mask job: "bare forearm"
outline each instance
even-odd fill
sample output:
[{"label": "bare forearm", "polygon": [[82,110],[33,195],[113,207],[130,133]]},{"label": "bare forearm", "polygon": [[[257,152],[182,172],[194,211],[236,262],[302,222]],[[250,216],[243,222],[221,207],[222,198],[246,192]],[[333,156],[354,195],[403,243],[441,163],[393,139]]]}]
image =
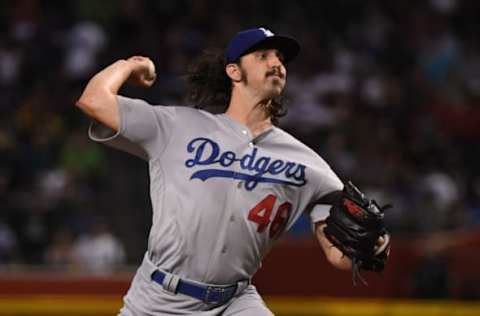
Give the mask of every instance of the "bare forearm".
[{"label": "bare forearm", "polygon": [[115,62],[104,69],[95,75],[86,86],[84,94],[89,91],[99,91],[103,90],[104,92],[109,93],[116,95],[121,87],[127,80],[130,76],[133,70],[133,64],[126,60],[121,59]]},{"label": "bare forearm", "polygon": [[148,58],[139,56],[135,56],[125,60],[120,60],[110,65],[95,75],[88,83],[76,104],[83,112],[108,127],[114,130],[119,130],[120,118],[117,101],[117,94],[122,85],[128,80],[137,85],[148,87],[155,81],[155,68],[153,62]]},{"label": "bare forearm", "polygon": [[130,76],[133,70],[133,64],[125,60],[119,60],[104,69],[98,73],[90,80],[76,104],[82,111],[91,117],[114,130],[118,130],[120,121],[116,96],[120,88]]},{"label": "bare forearm", "polygon": [[316,223],[315,230],[316,236],[328,260],[331,264],[337,268],[344,270],[350,270],[352,266],[351,260],[346,256],[344,256],[342,252],[337,248],[332,245],[323,232],[323,228],[325,227],[326,223]]}]

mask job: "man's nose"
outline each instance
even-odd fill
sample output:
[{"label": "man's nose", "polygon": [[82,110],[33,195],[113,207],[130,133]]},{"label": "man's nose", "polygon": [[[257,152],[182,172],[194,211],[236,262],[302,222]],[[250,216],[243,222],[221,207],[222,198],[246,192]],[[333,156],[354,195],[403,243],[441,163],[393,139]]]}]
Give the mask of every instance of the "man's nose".
[{"label": "man's nose", "polygon": [[274,68],[275,67],[279,67],[279,68],[283,66],[283,64],[280,59],[276,56],[272,56],[270,59],[270,67]]}]

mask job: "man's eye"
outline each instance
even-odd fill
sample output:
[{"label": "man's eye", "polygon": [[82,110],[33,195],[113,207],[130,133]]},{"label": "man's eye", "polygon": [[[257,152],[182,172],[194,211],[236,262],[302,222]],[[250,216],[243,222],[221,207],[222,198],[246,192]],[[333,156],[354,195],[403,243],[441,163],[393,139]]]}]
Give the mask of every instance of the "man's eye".
[{"label": "man's eye", "polygon": [[284,56],[282,54],[278,54],[277,57],[280,61],[280,62],[284,63]]}]

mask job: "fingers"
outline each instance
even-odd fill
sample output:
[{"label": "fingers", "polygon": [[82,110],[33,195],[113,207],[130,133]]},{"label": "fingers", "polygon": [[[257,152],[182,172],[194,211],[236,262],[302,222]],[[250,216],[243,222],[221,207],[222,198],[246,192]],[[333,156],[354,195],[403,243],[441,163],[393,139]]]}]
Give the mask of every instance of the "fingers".
[{"label": "fingers", "polygon": [[131,56],[133,57],[128,58],[128,60],[135,61],[143,61],[150,58],[146,57],[137,55],[135,56]]},{"label": "fingers", "polygon": [[379,237],[377,244],[375,247],[375,255],[377,255],[385,251],[389,245],[390,243],[390,236],[389,234],[385,234],[385,235]]},{"label": "fingers", "polygon": [[154,83],[156,79],[156,75],[155,66],[153,62],[150,58],[142,56],[132,56],[126,60],[130,62],[135,66],[130,77],[130,82],[134,84],[146,87],[150,87]]}]

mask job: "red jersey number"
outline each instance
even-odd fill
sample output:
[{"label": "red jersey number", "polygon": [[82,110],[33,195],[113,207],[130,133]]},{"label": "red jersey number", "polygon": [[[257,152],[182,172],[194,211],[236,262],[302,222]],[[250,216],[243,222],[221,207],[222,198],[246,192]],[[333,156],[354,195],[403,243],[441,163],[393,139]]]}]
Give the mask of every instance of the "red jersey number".
[{"label": "red jersey number", "polygon": [[[276,201],[276,197],[274,195],[270,194],[261,201],[249,211],[248,218],[249,220],[258,224],[257,231],[259,233],[263,233],[266,229],[270,223],[270,219],[273,208]],[[285,229],[286,225],[291,213],[291,203],[285,202],[279,206],[275,216],[270,226],[269,235],[270,238],[275,238]]]},{"label": "red jersey number", "polygon": [[270,216],[274,206],[276,199],[275,195],[270,194],[249,211],[248,218],[249,220],[254,222],[258,224],[257,232],[262,233],[266,228],[270,222]]},{"label": "red jersey number", "polygon": [[286,202],[282,204],[281,204],[278,209],[275,217],[271,225],[269,233],[269,237],[272,238],[277,237],[285,228],[291,212],[291,203],[287,202]]}]

